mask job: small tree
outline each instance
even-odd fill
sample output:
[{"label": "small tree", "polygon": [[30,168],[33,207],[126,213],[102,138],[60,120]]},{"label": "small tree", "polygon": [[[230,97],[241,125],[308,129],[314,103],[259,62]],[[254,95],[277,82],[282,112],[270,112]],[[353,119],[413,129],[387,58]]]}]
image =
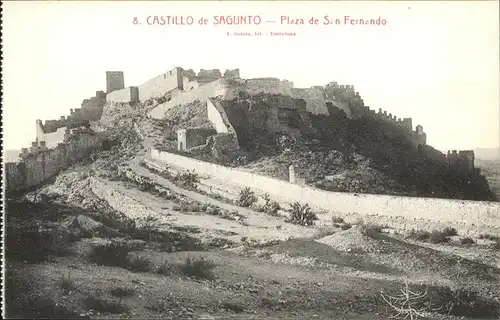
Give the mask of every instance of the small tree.
[{"label": "small tree", "polygon": [[242,189],[239,194],[239,197],[236,202],[237,205],[243,207],[249,207],[258,200],[256,198],[254,193],[250,188],[246,187],[247,188]]},{"label": "small tree", "polygon": [[417,309],[416,306],[422,304],[423,300],[427,294],[427,289],[423,292],[414,292],[410,290],[409,286],[407,281],[405,279],[405,286],[400,290],[401,294],[394,296],[389,295],[385,294],[382,290],[380,291],[382,299],[391,307],[397,312],[389,318],[396,318],[401,317],[407,319],[415,320],[419,317],[425,317],[425,310]]},{"label": "small tree", "polygon": [[278,202],[271,200],[270,196],[266,193],[264,197],[265,202],[266,202],[263,208],[264,212],[270,215],[277,215],[278,210],[282,209],[281,208]]}]

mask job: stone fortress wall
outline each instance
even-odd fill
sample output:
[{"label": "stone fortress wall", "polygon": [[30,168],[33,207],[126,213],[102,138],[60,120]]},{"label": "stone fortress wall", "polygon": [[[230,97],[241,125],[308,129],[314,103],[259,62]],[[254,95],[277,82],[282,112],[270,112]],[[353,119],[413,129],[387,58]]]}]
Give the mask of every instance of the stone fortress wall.
[{"label": "stone fortress wall", "polygon": [[36,186],[54,176],[60,171],[72,163],[81,159],[89,155],[92,151],[100,146],[100,140],[94,132],[88,128],[83,127],[68,130],[64,138],[63,142],[58,144],[55,148],[48,148],[45,141],[34,141],[29,149],[24,147],[20,156],[20,162],[5,164],[6,172],[6,180],[7,192],[23,190],[23,189]]},{"label": "stone fortress wall", "polygon": [[100,119],[106,102],[106,94],[102,91],[97,91],[94,97],[89,98],[82,101],[81,108],[70,109],[70,114],[66,116],[61,116],[60,119],[54,120],[46,120],[44,124],[40,119],[36,120],[36,137],[37,141],[45,141],[47,148],[55,148],[58,144],[63,142],[65,133],[68,126],[77,126],[88,123],[91,121],[96,121]]},{"label": "stone fortress wall", "polygon": [[[30,148],[21,148],[20,161],[5,163],[7,191],[16,191],[35,186],[45,181],[73,162],[81,159],[100,146],[100,140],[91,128],[91,123],[100,119],[106,103],[106,92],[97,90],[95,96],[83,100],[80,108],[70,110],[70,115],[62,116],[56,120],[46,120],[44,124],[40,119],[36,119],[36,137]],[[107,89],[117,87],[109,78],[119,79],[124,74],[119,72],[107,72]]]},{"label": "stone fortress wall", "polygon": [[[426,134],[420,124],[413,129],[412,118],[400,118],[381,109],[376,112],[365,105],[358,92],[350,85],[339,85],[335,81],[323,86],[314,86],[310,88],[295,88],[293,82],[272,78],[241,79],[239,69],[227,70],[223,73],[218,69],[207,70],[202,69],[196,74],[193,70],[176,67],[138,86],[125,88],[124,73],[120,71],[106,71],[106,92],[97,90],[95,96],[82,101],[81,108],[70,109],[70,114],[56,120],[36,121],[36,142],[42,152],[58,148],[68,142],[68,133],[77,128],[88,129],[90,123],[100,119],[105,105],[115,102],[128,103],[144,101],[154,97],[168,96],[167,101],[153,109],[148,116],[161,119],[169,108],[198,100],[206,102],[207,112],[215,130],[208,132],[194,128],[186,128],[185,134],[179,133],[180,140],[185,139],[184,147],[192,145],[191,141],[206,141],[205,147],[209,146],[213,153],[219,155],[239,149],[237,134],[229,121],[226,113],[220,104],[212,98],[217,97],[223,100],[231,100],[240,95],[242,91],[252,95],[261,93],[280,94],[305,101],[307,112],[319,115],[332,115],[331,108],[342,110],[349,118],[370,117],[388,123],[405,131],[410,141],[418,148],[426,147]],[[469,150],[459,151],[454,150],[446,155],[440,153],[435,156],[453,166],[466,171],[474,170],[474,152]],[[18,164],[7,164],[11,172],[11,181],[16,181],[19,172],[13,169]],[[30,165],[26,168],[36,168]]]},{"label": "stone fortress wall", "polygon": [[436,228],[455,227],[461,234],[476,235],[482,232],[500,236],[500,203],[496,202],[455,200],[449,199],[420,198],[397,196],[332,192],[322,190],[265,176],[250,172],[206,162],[153,148],[150,154],[151,159],[156,163],[179,169],[194,171],[203,179],[216,179],[222,186],[225,181],[241,190],[246,187],[251,188],[257,195],[262,196],[267,193],[276,201],[291,203],[297,201],[308,204],[317,210],[328,212],[317,214],[323,222],[331,221],[332,215],[344,217],[349,223],[361,218],[368,222],[386,224],[392,227],[405,230],[432,230]]},{"label": "stone fortress wall", "polygon": [[[168,109],[179,105],[183,105],[196,101],[194,100],[207,101],[213,97],[219,97],[224,100],[232,100],[244,92],[251,95],[262,93],[286,95],[298,99],[303,99],[306,103],[306,108],[309,113],[320,115],[329,115],[334,113],[328,108],[335,108],[343,111],[349,119],[353,119],[366,117],[387,123],[399,129],[417,149],[422,149],[427,156],[437,160],[446,162],[450,165],[469,172],[474,169],[474,153],[470,150],[448,152],[448,156],[438,151],[426,149],[427,143],[427,137],[422,125],[418,125],[413,129],[412,118],[407,117],[401,118],[380,108],[376,111],[367,106],[359,94],[352,85],[340,85],[336,82],[331,82],[324,86],[314,86],[310,88],[295,88],[293,82],[270,77],[266,78],[240,79],[239,69],[227,70],[223,75],[218,69],[208,70],[201,69],[197,76],[193,70],[186,70],[178,67],[171,71],[172,78],[168,80],[169,73],[150,80],[139,88],[146,86],[146,84],[157,83],[158,78],[164,77],[164,83],[172,83],[162,89],[163,95],[170,89],[169,100],[153,109],[149,114],[152,118],[162,119]],[[182,73],[182,82],[178,75]],[[177,84],[171,79],[177,79]]]}]

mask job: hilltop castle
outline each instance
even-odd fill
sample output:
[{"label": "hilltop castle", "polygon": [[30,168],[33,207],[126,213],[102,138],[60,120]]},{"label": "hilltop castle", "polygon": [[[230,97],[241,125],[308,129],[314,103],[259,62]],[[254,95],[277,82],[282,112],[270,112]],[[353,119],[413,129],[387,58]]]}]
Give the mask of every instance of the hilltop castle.
[{"label": "hilltop castle", "polygon": [[[197,75],[192,69],[185,70],[179,66],[156,77],[137,87],[124,87],[123,72],[106,72],[107,92],[106,99],[108,103],[120,103],[141,102],[152,98],[165,96],[168,92],[167,102],[151,111],[149,115],[154,118],[161,119],[164,115],[165,110],[180,104],[187,104],[197,99],[208,102],[211,97],[221,97],[226,100],[231,100],[238,96],[239,92],[244,91],[251,95],[260,93],[281,94],[306,101],[306,112],[318,115],[328,115],[336,113],[334,109],[343,111],[349,119],[356,119],[367,117],[379,119],[401,130],[417,149],[424,149],[427,144],[427,136],[422,125],[416,125],[414,129],[411,117],[400,118],[380,108],[376,111],[367,106],[359,94],[352,85],[340,85],[336,82],[331,82],[324,86],[314,86],[310,88],[295,88],[293,82],[276,78],[241,79],[239,69],[227,70],[223,73],[218,69],[207,70],[201,69]],[[474,168],[474,160],[473,151],[465,150],[455,154],[451,152],[447,155],[437,152],[428,155],[441,161],[447,162],[450,166],[469,172]],[[190,141],[189,136],[196,141],[202,141],[210,134],[202,130],[198,130],[201,136],[189,132],[194,132],[197,128],[185,128],[178,136],[182,140],[179,144],[179,149],[195,145],[199,142]]]},{"label": "hilltop castle", "polygon": [[[340,85],[336,82],[331,82],[324,86],[314,86],[310,88],[295,88],[293,82],[276,78],[241,79],[239,69],[227,70],[223,73],[218,69],[207,70],[202,69],[196,74],[193,70],[176,67],[138,86],[125,87],[124,73],[120,71],[106,71],[106,91],[96,91],[95,96],[83,100],[80,108],[70,109],[69,115],[63,116],[56,120],[36,120],[36,138],[31,147],[22,149],[20,164],[6,163],[7,178],[15,188],[33,185],[49,177],[69,162],[76,160],[86,155],[100,144],[95,134],[90,128],[92,122],[100,119],[105,106],[113,107],[122,103],[137,103],[159,98],[167,97],[166,101],[156,106],[148,115],[153,118],[161,119],[169,108],[199,100],[206,103],[208,115],[215,129],[185,128],[178,131],[178,150],[186,150],[210,142],[211,147],[215,153],[222,153],[226,147],[230,150],[238,149],[237,133],[230,121],[223,107],[213,98],[218,97],[224,100],[232,100],[243,92],[249,95],[254,95],[262,93],[279,94],[304,101],[305,106],[291,108],[302,114],[333,115],[341,109],[349,119],[358,119],[368,117],[380,120],[399,129],[418,150],[424,149],[427,144],[427,137],[422,125],[417,125],[413,131],[412,118],[401,118],[380,108],[377,112],[366,105],[360,95],[352,85]],[[436,159],[444,161],[450,166],[466,172],[474,171],[474,152],[470,150],[460,151],[453,150],[445,155],[441,153],[431,155]]]}]

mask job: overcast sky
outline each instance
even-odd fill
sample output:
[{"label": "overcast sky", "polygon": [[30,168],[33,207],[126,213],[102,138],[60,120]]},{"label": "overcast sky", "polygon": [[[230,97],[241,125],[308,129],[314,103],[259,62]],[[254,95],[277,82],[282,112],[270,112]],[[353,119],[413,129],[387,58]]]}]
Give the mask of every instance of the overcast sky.
[{"label": "overcast sky", "polygon": [[[121,70],[125,72],[125,86],[138,85],[176,66],[187,69],[240,68],[241,78],[276,77],[293,81],[296,87],[324,85],[331,81],[353,85],[372,109],[382,108],[400,117],[412,117],[414,126],[421,123],[427,133],[428,143],[441,150],[499,146],[499,14],[498,1],[470,2],[345,2],[211,2],[103,2],[97,1],[39,2],[18,1],[3,3],[4,34],[3,39],[4,69],[3,74],[4,92],[3,115],[5,149],[16,149],[29,146],[35,135],[35,119],[57,119],[62,115],[69,115],[69,108],[79,108],[83,99],[93,96],[96,90],[105,90],[105,70]],[[209,26],[151,26],[146,23],[146,16],[192,15],[196,21],[202,16],[209,19]],[[388,23],[384,26],[322,25],[324,15],[332,17],[384,18]],[[264,23],[256,26],[228,26],[211,24],[215,15],[259,15]],[[226,33],[235,31],[260,32],[283,31],[296,32],[296,37],[228,37]],[[320,25],[285,26],[279,23],[282,14],[292,19],[318,17]],[[135,26],[132,17],[139,17],[143,23]],[[264,22],[275,19],[277,23]]]}]

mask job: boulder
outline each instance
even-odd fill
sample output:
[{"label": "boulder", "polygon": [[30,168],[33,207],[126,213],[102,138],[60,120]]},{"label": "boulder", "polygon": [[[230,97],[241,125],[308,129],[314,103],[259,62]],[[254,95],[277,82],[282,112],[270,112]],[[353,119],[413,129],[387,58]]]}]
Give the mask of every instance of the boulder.
[{"label": "boulder", "polygon": [[86,216],[82,215],[79,215],[75,217],[69,222],[68,227],[77,228],[83,231],[92,231],[96,229],[101,226],[101,223],[97,222],[90,218]]}]

